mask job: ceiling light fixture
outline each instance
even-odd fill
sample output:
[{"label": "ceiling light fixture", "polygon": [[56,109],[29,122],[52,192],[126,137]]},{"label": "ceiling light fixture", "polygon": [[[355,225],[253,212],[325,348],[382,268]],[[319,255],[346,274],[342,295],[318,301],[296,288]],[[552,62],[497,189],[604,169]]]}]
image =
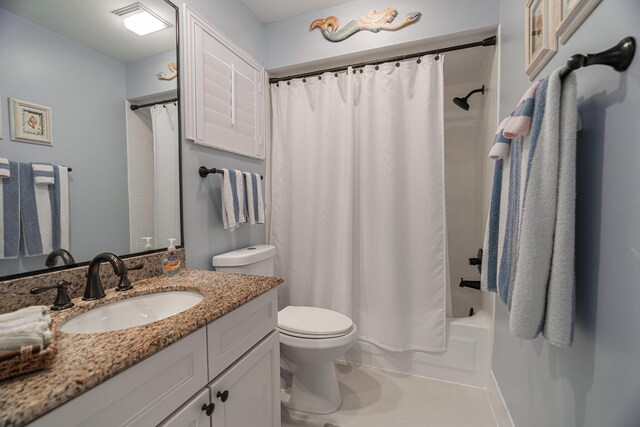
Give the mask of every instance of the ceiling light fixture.
[{"label": "ceiling light fixture", "polygon": [[138,2],[111,12],[116,15],[122,17],[125,28],[141,36],[149,34],[171,27],[171,23],[165,20],[142,4]]}]

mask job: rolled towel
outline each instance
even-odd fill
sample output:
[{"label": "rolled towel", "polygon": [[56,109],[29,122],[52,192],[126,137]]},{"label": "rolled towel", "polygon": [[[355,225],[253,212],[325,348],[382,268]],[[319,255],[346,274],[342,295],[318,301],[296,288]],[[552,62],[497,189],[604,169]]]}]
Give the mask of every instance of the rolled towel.
[{"label": "rolled towel", "polygon": [[51,322],[51,318],[48,314],[44,315],[33,313],[35,314],[30,314],[24,317],[4,322],[0,322],[0,330],[10,329],[18,326],[27,325],[27,324],[42,321],[46,321],[50,326]]},{"label": "rolled towel", "polygon": [[52,334],[50,329],[50,325],[45,321],[41,321],[19,326],[10,329],[0,330],[0,352],[10,351],[19,349],[24,346],[39,345],[43,348],[46,348],[50,343]]},{"label": "rolled towel", "polygon": [[245,172],[243,174],[246,187],[246,196],[248,220],[249,224],[263,224],[265,220],[264,204],[262,192],[261,178],[259,174],[255,173]]},{"label": "rolled towel", "polygon": [[11,175],[9,162],[8,159],[4,158],[0,158],[0,179],[5,178],[10,178]]},{"label": "rolled towel", "polygon": [[34,183],[38,185],[55,185],[54,172],[53,165],[44,163],[31,163]]},{"label": "rolled towel", "polygon": [[25,317],[34,314],[38,315],[43,317],[48,314],[49,310],[46,306],[30,306],[8,313],[0,314],[0,322],[6,322],[11,321]]},{"label": "rolled towel", "polygon": [[507,116],[499,125],[494,139],[494,143],[489,152],[489,157],[493,160],[505,159],[509,155],[510,149],[511,140],[504,135],[504,127],[509,120],[510,120],[511,116]]}]

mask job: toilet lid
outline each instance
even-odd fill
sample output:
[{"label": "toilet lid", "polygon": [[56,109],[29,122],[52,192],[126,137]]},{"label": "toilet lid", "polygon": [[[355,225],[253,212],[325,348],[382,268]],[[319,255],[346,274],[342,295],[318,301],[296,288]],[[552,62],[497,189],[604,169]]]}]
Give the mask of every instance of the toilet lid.
[{"label": "toilet lid", "polygon": [[320,336],[337,336],[349,332],[352,328],[353,323],[350,318],[339,313],[329,310],[321,308],[300,306],[288,306],[279,312],[278,317],[278,326],[281,330],[303,335]]}]

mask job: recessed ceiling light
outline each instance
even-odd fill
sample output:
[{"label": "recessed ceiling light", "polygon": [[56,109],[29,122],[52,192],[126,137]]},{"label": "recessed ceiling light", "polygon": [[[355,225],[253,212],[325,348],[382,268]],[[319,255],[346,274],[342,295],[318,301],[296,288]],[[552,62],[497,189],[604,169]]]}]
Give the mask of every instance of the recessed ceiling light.
[{"label": "recessed ceiling light", "polygon": [[173,25],[165,20],[145,6],[138,2],[133,4],[113,11],[113,13],[123,18],[124,27],[140,36],[142,36],[171,27]]}]

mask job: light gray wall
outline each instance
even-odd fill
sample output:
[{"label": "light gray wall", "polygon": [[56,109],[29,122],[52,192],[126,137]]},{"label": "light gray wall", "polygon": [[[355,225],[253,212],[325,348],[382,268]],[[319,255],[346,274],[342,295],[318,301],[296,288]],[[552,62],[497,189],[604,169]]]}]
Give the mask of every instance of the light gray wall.
[{"label": "light gray wall", "polygon": [[126,64],[126,96],[128,100],[147,97],[173,91],[175,93],[177,86],[177,79],[171,80],[159,80],[156,73],[163,72],[168,75],[170,72],[167,66],[170,62],[176,62],[176,49]]},{"label": "light gray wall", "polygon": [[[534,341],[523,341],[510,335],[506,310],[499,302],[496,311],[495,343],[492,368],[517,427],[560,426],[637,426],[640,422],[640,309],[640,172],[640,120],[640,57],[636,54],[636,60],[624,75],[600,66],[578,71],[579,109],[584,125],[578,140],[577,222],[576,261],[577,327],[574,346],[569,349],[559,349],[549,345],[541,338]],[[608,0],[602,2],[589,18],[560,50],[540,75],[545,77],[574,53],[595,52],[609,47],[625,36],[632,35],[640,41],[640,3],[636,0]],[[521,94],[530,84],[524,74],[523,29],[524,1],[501,0],[501,70],[500,115],[504,116],[514,108]]]},{"label": "light gray wall", "polygon": [[[45,161],[73,167],[70,178],[71,250],[78,261],[85,261],[104,250],[120,253],[129,253],[129,235],[125,131],[125,65],[83,45],[0,8],[0,87],[4,140],[0,142],[0,156],[19,161]],[[52,107],[53,147],[10,141],[8,101],[9,96]],[[18,260],[0,260],[0,276],[22,271],[45,268],[43,256]]]},{"label": "light gray wall", "polygon": [[[265,161],[193,144],[185,139],[182,146],[183,214],[185,247],[187,251],[187,267],[212,270],[211,258],[214,255],[253,244],[265,243],[265,227],[261,225],[243,225],[231,232],[223,230],[220,206],[220,175],[210,175],[204,179],[198,175],[198,168],[202,165],[210,167],[238,169],[255,172],[265,175]],[[242,2],[235,0],[187,0],[188,5],[260,62],[264,63],[264,27]]]},{"label": "light gray wall", "polygon": [[[271,70],[314,61],[342,56],[374,49],[423,40],[439,36],[464,32],[471,30],[495,26],[498,22],[498,0],[458,0],[454,2],[446,0],[397,0],[390,4],[362,0],[358,0],[322,10],[266,24],[266,68]],[[372,9],[381,10],[391,6],[399,11],[395,22],[401,22],[408,13],[416,11],[423,12],[420,20],[398,31],[381,31],[377,33],[362,31],[342,42],[334,43],[326,40],[318,29],[309,32],[310,23],[316,19],[334,15],[340,20],[340,29],[351,20],[368,13]]]}]

